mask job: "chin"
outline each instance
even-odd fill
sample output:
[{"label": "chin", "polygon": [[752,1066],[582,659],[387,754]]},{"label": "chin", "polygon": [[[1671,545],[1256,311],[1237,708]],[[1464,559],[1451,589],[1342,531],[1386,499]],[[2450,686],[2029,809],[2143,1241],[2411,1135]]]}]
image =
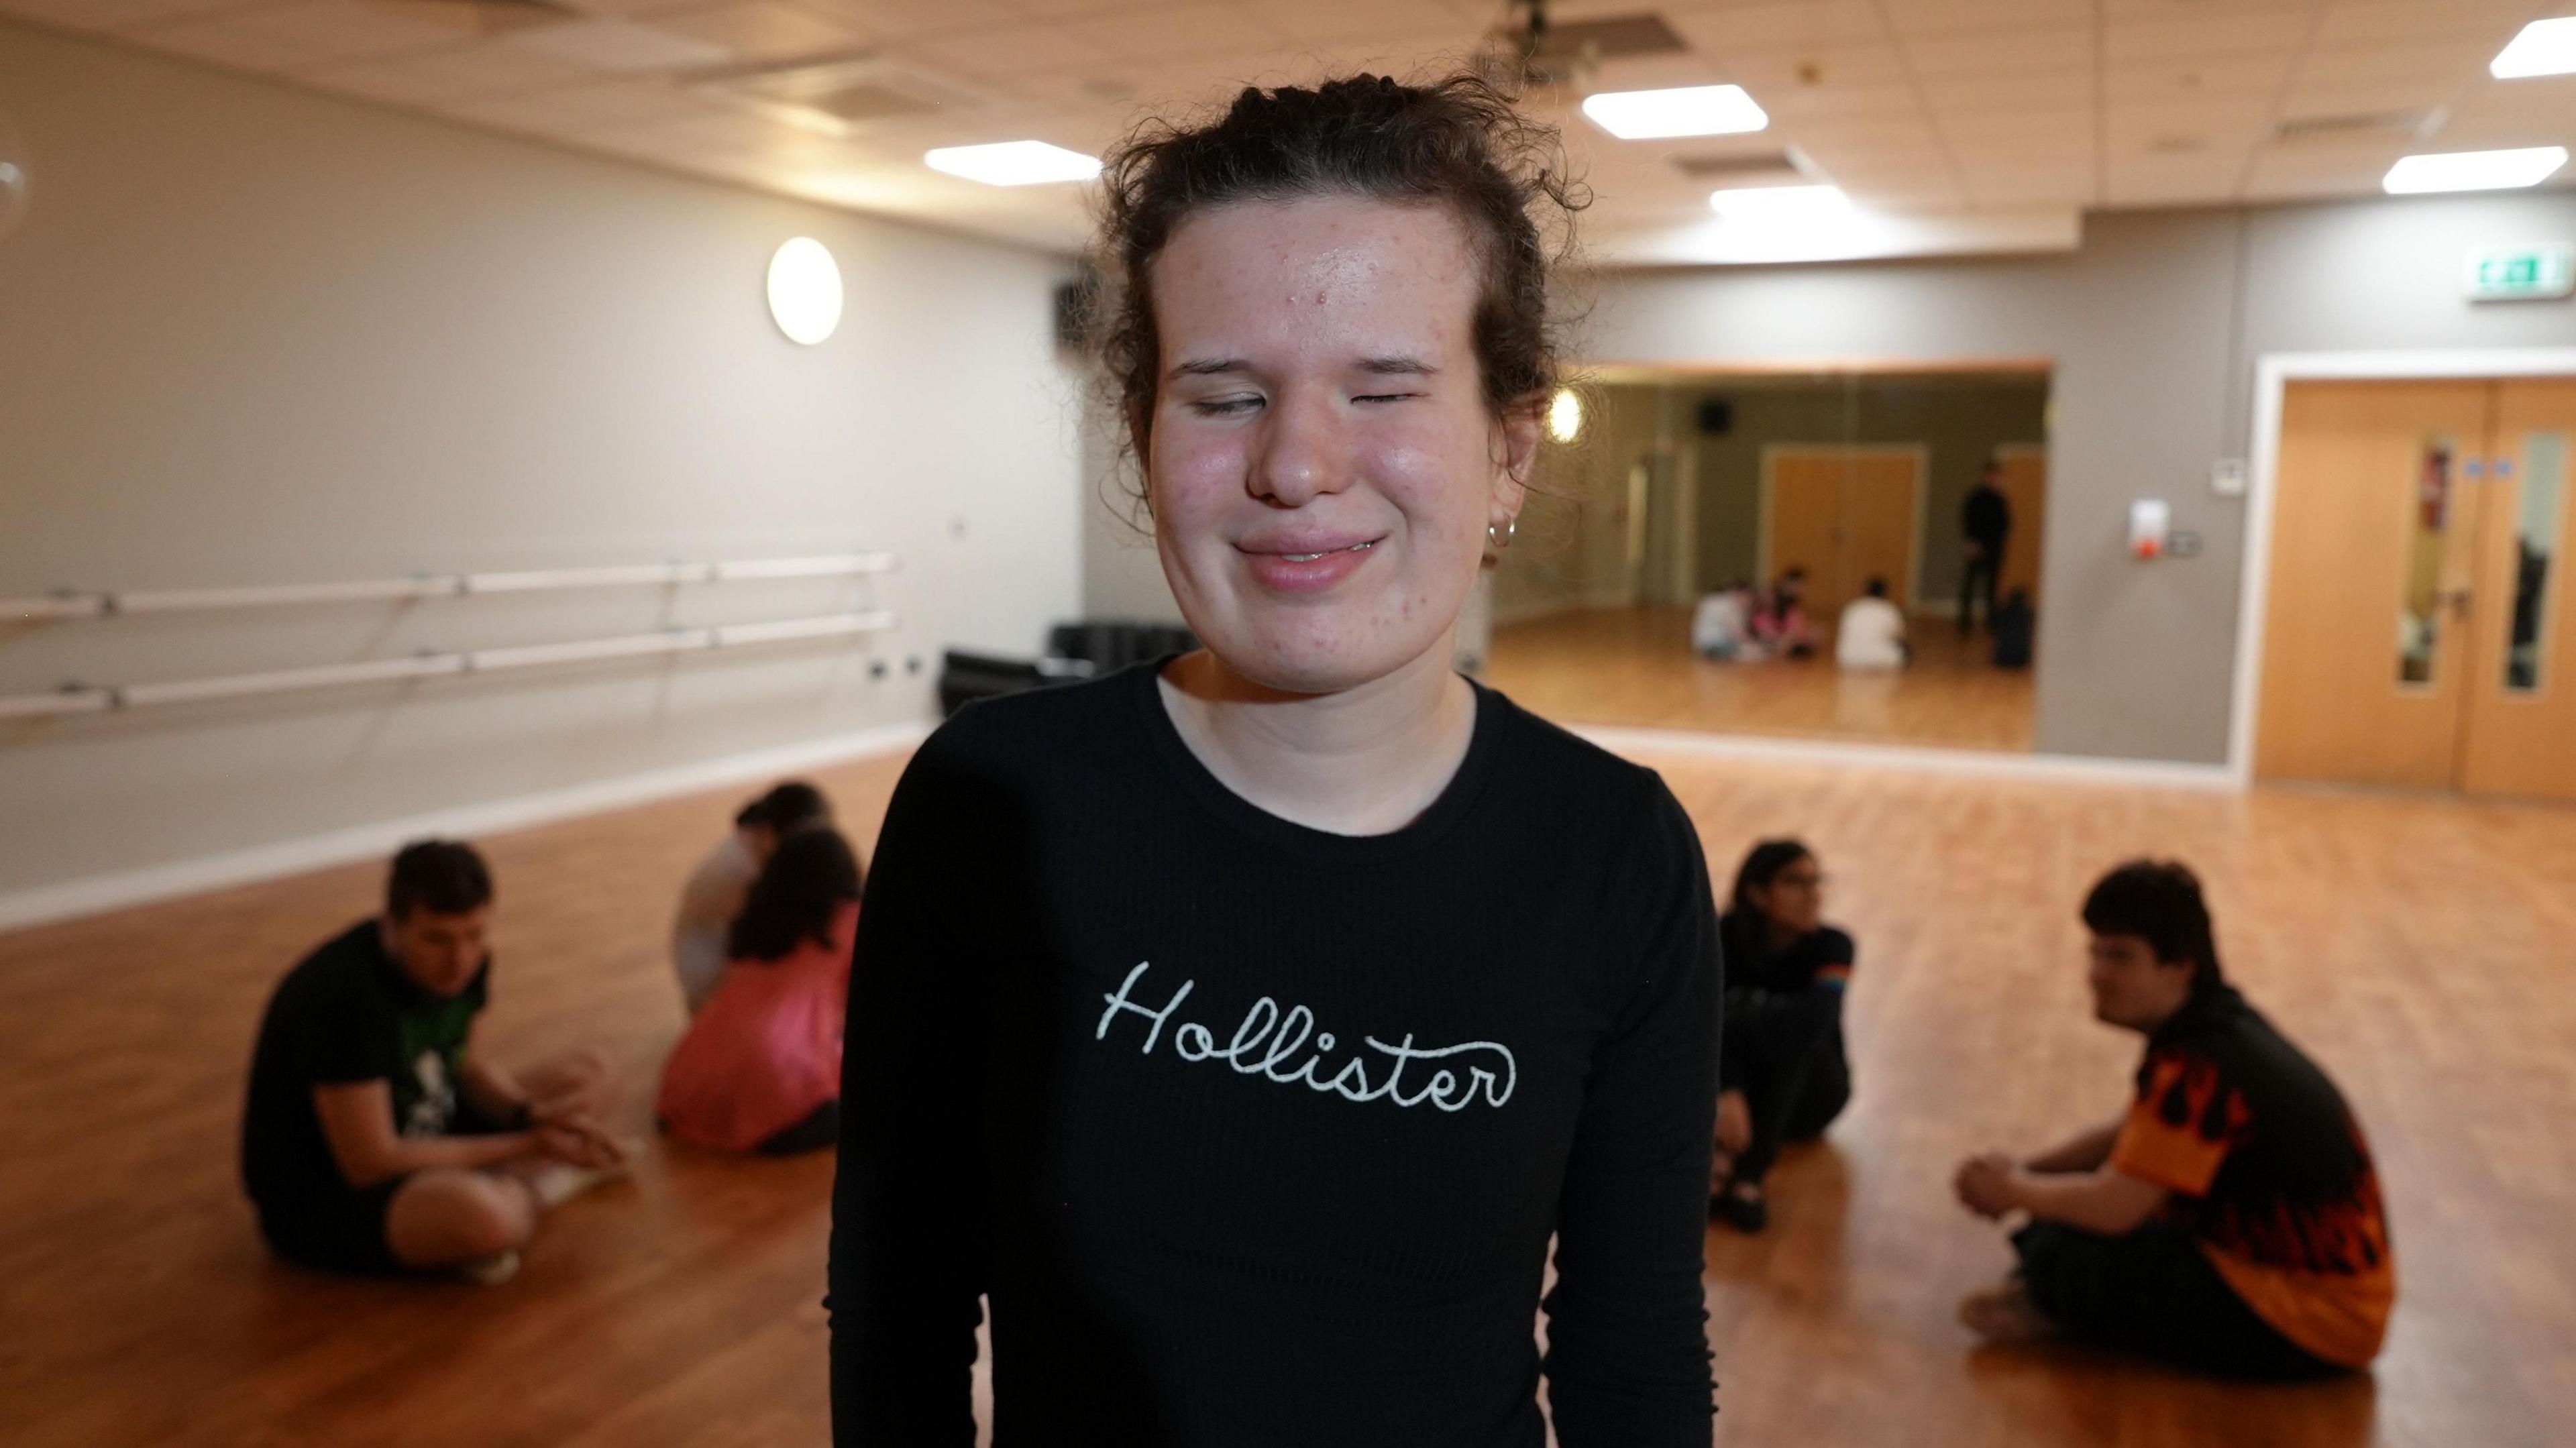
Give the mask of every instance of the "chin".
[{"label": "chin", "polygon": [[1435,611],[1418,605],[1408,618],[1405,610],[1390,606],[1282,606],[1254,597],[1202,621],[1185,604],[1183,612],[1204,645],[1233,672],[1265,687],[1287,693],[1317,695],[1348,691],[1394,674],[1441,646],[1451,620],[1441,615],[1437,627],[1426,630],[1421,622]]}]

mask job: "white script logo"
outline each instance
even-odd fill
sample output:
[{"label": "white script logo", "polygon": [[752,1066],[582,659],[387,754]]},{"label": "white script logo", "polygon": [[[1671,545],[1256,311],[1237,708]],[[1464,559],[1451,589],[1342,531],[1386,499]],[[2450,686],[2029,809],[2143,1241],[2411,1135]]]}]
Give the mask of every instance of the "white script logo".
[{"label": "white script logo", "polygon": [[[1476,1041],[1436,1048],[1417,1048],[1410,1032],[1397,1044],[1364,1036],[1365,1047],[1385,1058],[1383,1080],[1371,1081],[1369,1056],[1353,1054],[1327,1077],[1317,1072],[1336,1045],[1332,1032],[1315,1033],[1314,1013],[1300,1004],[1282,1013],[1274,999],[1264,996],[1250,1007],[1227,1044],[1219,1047],[1211,1030],[1197,1022],[1183,1022],[1173,1029],[1175,1053],[1186,1062],[1222,1060],[1240,1075],[1256,1075],[1282,1085],[1300,1085],[1362,1103],[1384,1099],[1407,1109],[1427,1102],[1442,1111],[1457,1112],[1481,1099],[1497,1109],[1508,1101],[1516,1084],[1516,1063],[1510,1050],[1496,1042]],[[1151,1010],[1128,999],[1151,962],[1138,962],[1115,993],[1103,997],[1107,1003],[1094,1035],[1104,1041],[1120,1013],[1133,1013],[1150,1022],[1139,1054],[1150,1054],[1196,981],[1185,981],[1160,1010]],[[1455,1063],[1434,1068],[1420,1088],[1407,1095],[1400,1083],[1408,1065],[1435,1061]],[[1306,1051],[1312,1035],[1313,1051],[1292,1067],[1290,1062]]]}]

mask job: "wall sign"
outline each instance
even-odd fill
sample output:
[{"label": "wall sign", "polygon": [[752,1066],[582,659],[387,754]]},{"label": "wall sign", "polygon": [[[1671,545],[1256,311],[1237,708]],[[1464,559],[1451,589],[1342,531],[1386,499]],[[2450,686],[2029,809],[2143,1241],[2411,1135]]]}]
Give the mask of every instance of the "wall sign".
[{"label": "wall sign", "polygon": [[2576,291],[2576,243],[2558,242],[2526,245],[2474,248],[2467,254],[2463,282],[2465,295],[2472,300],[2518,300],[2563,298]]}]

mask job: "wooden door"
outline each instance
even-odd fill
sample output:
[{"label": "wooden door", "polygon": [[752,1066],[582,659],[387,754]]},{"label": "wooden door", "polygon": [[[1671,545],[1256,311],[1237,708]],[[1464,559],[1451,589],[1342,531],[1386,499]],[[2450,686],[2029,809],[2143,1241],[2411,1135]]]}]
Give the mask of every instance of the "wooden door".
[{"label": "wooden door", "polygon": [[2296,382],[2285,390],[2277,465],[2256,761],[2260,776],[2443,788],[2453,784],[2471,653],[2466,636],[2481,490],[2465,484],[2465,462],[2480,453],[2488,432],[2491,383],[2411,382]]},{"label": "wooden door", "polygon": [[1911,596],[1926,457],[1920,447],[1795,447],[1773,448],[1766,453],[1765,550],[1766,583],[1795,563],[1809,572],[1808,612],[1820,626],[1830,626],[1845,603],[1860,595],[1871,576],[1886,578],[1890,598],[1902,607]]},{"label": "wooden door", "polygon": [[2509,380],[2496,385],[2495,432],[2487,449],[2472,609],[2474,639],[2466,688],[2465,736],[2459,758],[2459,788],[2473,793],[2576,800],[2576,603],[2571,603],[2567,561],[2576,553],[2576,379]]},{"label": "wooden door", "polygon": [[1998,573],[1996,597],[2002,599],[2017,587],[2027,591],[2035,606],[2039,598],[2040,563],[2046,511],[2047,481],[2047,458],[2044,444],[2016,444],[1997,449],[1996,458],[2000,470],[1996,485],[2008,502],[2012,524]]}]

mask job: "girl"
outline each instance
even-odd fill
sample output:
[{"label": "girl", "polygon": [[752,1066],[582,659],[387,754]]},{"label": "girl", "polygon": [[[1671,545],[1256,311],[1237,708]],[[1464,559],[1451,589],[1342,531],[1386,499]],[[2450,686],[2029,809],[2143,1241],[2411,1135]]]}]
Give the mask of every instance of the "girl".
[{"label": "girl", "polygon": [[811,826],[783,837],[753,883],[728,936],[728,965],[666,1065],[658,1109],[665,1129],[678,1138],[718,1150],[787,1154],[829,1145],[837,1138],[843,1035],[852,943],[861,895],[861,869],[846,839],[828,827]]},{"label": "girl", "polygon": [[1815,853],[1797,839],[1758,842],[1739,868],[1729,910],[1720,923],[1729,970],[1725,993],[1723,1068],[1711,1213],[1742,1231],[1759,1232],[1769,1220],[1762,1183],[1784,1142],[1817,1138],[1846,1105],[1852,1088],[1841,1026],[1842,1000],[1857,952],[1851,936],[1821,922],[1823,875]]},{"label": "girl", "polygon": [[[891,802],[859,935],[830,1273],[837,1442],[971,1444],[970,1375],[979,1297],[990,1303],[996,1440],[1171,1445],[1540,1445],[1540,1372],[1564,1448],[1710,1443],[1712,1391],[1700,1285],[1719,991],[1714,912],[1693,826],[1657,777],[1548,726],[1451,670],[1454,628],[1484,554],[1509,544],[1557,375],[1540,213],[1567,209],[1544,133],[1474,79],[1416,87],[1367,76],[1307,89],[1246,90],[1219,119],[1145,134],[1108,162],[1105,251],[1123,289],[1105,350],[1166,577],[1202,649],[1099,680],[970,706],[918,751]],[[1551,1236],[1557,1245],[1545,1365],[1530,1332]]]}]

